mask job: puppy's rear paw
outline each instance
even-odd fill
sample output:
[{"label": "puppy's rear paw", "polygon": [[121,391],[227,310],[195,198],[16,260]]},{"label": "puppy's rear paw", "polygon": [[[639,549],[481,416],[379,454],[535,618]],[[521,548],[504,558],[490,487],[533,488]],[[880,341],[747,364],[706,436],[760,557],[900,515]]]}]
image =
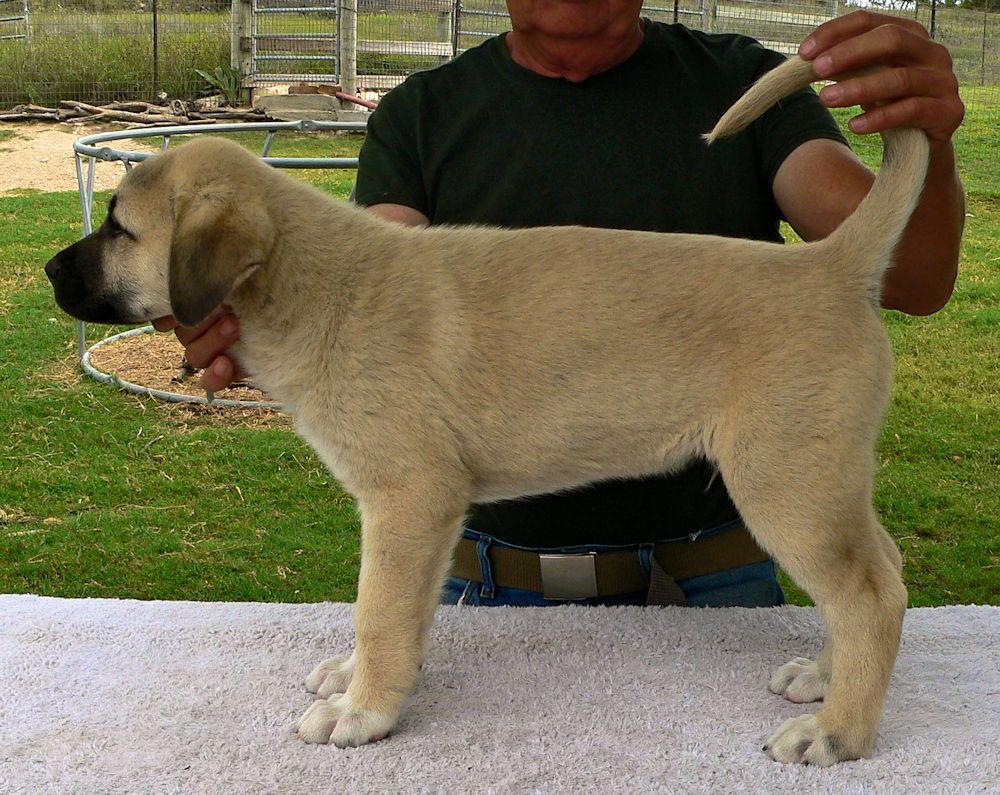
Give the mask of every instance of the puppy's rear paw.
[{"label": "puppy's rear paw", "polygon": [[345,693],[351,681],[355,665],[355,658],[353,654],[349,656],[340,656],[323,661],[310,672],[306,679],[306,689],[324,699],[334,694]]},{"label": "puppy's rear paw", "polygon": [[847,748],[833,736],[822,730],[816,715],[803,715],[786,721],[771,737],[763,749],[771,759],[784,763],[794,763],[811,764],[826,767],[841,761],[859,758],[862,754],[853,752]]},{"label": "puppy's rear paw", "polygon": [[323,744],[330,742],[342,748],[362,745],[384,739],[395,723],[395,716],[388,715],[356,707],[348,695],[340,695],[328,700],[318,700],[313,703],[298,722],[296,729],[297,736],[305,742]]},{"label": "puppy's rear paw", "polygon": [[805,703],[822,700],[825,696],[829,682],[820,672],[818,663],[804,658],[796,658],[795,660],[780,667],[771,678],[769,685],[770,692],[779,695],[783,695],[788,700],[795,703]]}]

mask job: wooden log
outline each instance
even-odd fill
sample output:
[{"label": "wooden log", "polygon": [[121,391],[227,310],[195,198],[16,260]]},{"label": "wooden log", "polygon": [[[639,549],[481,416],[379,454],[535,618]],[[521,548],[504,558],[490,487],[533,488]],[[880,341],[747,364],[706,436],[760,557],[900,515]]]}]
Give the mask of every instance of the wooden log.
[{"label": "wooden log", "polygon": [[91,118],[91,115],[84,111],[73,109],[58,109],[56,117],[58,121],[68,121],[73,119],[86,118]]},{"label": "wooden log", "polygon": [[110,120],[143,123],[160,123],[167,122],[177,124],[187,123],[187,117],[177,116],[166,113],[136,113],[125,111],[112,110],[71,100],[65,100],[59,104],[85,111],[93,116],[98,116],[106,120]]},{"label": "wooden log", "polygon": [[11,110],[12,113],[55,113],[58,109],[28,103],[14,106]]},{"label": "wooden log", "polygon": [[[126,101],[95,104],[72,100],[61,100],[57,109],[31,104],[18,105],[8,111],[0,112],[0,120],[9,122],[34,120],[63,122],[77,124],[93,121],[114,121],[154,126],[246,121],[265,121],[272,118],[264,111],[250,108],[222,108],[208,109],[198,112],[192,109],[188,103],[175,100],[171,106],[163,106],[141,101]],[[170,110],[184,110],[183,115]]]},{"label": "wooden log", "polygon": [[0,121],[5,122],[29,121],[40,120],[58,120],[56,114],[26,113],[12,113],[4,113],[0,114]]}]

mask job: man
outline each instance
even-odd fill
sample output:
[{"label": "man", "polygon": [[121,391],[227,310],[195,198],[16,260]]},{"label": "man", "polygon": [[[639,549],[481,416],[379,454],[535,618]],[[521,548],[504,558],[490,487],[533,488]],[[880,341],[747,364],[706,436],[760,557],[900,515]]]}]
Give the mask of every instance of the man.
[{"label": "man", "polygon": [[[819,93],[802,92],[774,109],[746,135],[707,150],[698,139],[749,83],[777,62],[777,56],[742,36],[712,36],[641,19],[641,0],[509,0],[512,30],[436,70],[415,75],[387,96],[371,120],[359,167],[357,200],[385,219],[406,224],[485,223],[507,227],[564,224],[707,233],[775,240],[781,216],[806,240],[821,238],[838,226],[868,191],[873,177],[848,149],[825,108],[860,104],[868,109],[850,124],[860,134],[899,125],[923,128],[932,142],[932,161],[927,187],[884,285],[883,306],[915,314],[933,313],[946,303],[954,283],[965,206],[950,140],[964,113],[948,53],[915,22],[859,12],[825,23],[799,49],[823,78],[879,66],[891,68],[849,78]],[[752,542],[720,481],[706,461],[679,473],[640,481],[607,482],[569,493],[473,507],[443,600],[476,604],[611,604],[774,605],[784,601],[771,563]],[[176,330],[193,365],[209,367],[202,383],[216,390],[234,378],[236,366],[223,353],[238,333],[237,320],[223,311],[198,328]]]}]

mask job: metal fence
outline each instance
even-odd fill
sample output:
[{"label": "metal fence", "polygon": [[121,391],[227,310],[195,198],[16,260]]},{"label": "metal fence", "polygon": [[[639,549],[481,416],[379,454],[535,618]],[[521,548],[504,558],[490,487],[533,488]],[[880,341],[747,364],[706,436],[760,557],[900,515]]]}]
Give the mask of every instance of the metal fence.
[{"label": "metal fence", "polygon": [[60,0],[30,0],[30,17],[27,21],[27,38],[16,40],[0,39],[0,109],[21,103],[55,104],[64,99],[94,102],[135,99],[152,100],[162,92],[174,97],[187,98],[208,88],[193,69],[211,70],[230,61],[230,0]]},{"label": "metal fence", "polygon": [[[509,27],[504,0],[32,0],[29,14],[29,0],[0,0],[0,108],[16,103],[73,100],[152,99],[161,92],[183,99],[210,88],[194,69],[212,72],[219,66],[240,68],[245,85],[311,80],[356,82],[363,88],[383,91],[411,72],[433,66]],[[790,53],[813,27],[854,7],[837,0],[650,0],[643,9],[646,16],[703,30],[745,33],[780,51]],[[1000,87],[1000,0],[965,0],[963,6],[883,0],[887,4],[904,5],[893,13],[918,19],[951,51],[962,84]]]},{"label": "metal fence", "polygon": [[[510,27],[504,0],[29,0],[15,0],[0,0],[0,109],[27,102],[54,105],[65,98],[93,102],[132,99],[152,100],[161,95],[183,98],[218,90],[195,70],[218,74],[219,81],[238,76],[246,87],[298,81],[341,82],[345,89],[384,91],[413,71],[432,67]],[[943,5],[944,0],[867,0],[867,6],[920,20],[951,51],[967,105],[987,110],[986,118],[1000,124],[1000,0],[962,0],[962,5]],[[745,33],[782,52],[792,52],[814,26],[853,9],[841,0],[647,0],[644,15],[704,30]]]},{"label": "metal fence", "polygon": [[300,81],[340,82],[348,92],[361,87],[377,90],[390,88],[407,74],[439,64],[455,56],[458,46],[455,23],[461,6],[453,0],[239,0],[233,4],[235,25],[241,30],[233,42],[238,48],[239,66],[248,84],[253,86]]},{"label": "metal fence", "polygon": [[0,0],[0,41],[9,40],[26,40],[30,30],[28,0]]}]

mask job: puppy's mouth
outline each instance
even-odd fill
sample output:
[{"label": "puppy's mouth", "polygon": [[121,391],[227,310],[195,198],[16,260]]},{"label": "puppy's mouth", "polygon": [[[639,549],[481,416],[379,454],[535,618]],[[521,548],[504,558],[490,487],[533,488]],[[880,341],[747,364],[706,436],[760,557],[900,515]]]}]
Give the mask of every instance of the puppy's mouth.
[{"label": "puppy's mouth", "polygon": [[114,325],[129,325],[142,322],[142,320],[123,316],[110,302],[99,299],[90,300],[85,302],[75,303],[66,300],[57,293],[56,298],[57,303],[62,310],[71,316],[84,322]]},{"label": "puppy's mouth", "polygon": [[55,299],[59,307],[69,315],[80,320],[93,323],[130,325],[143,322],[147,319],[128,309],[127,304],[120,295],[109,295],[102,285],[100,261],[100,233],[95,233],[58,253],[47,262],[44,269],[53,289]]}]

